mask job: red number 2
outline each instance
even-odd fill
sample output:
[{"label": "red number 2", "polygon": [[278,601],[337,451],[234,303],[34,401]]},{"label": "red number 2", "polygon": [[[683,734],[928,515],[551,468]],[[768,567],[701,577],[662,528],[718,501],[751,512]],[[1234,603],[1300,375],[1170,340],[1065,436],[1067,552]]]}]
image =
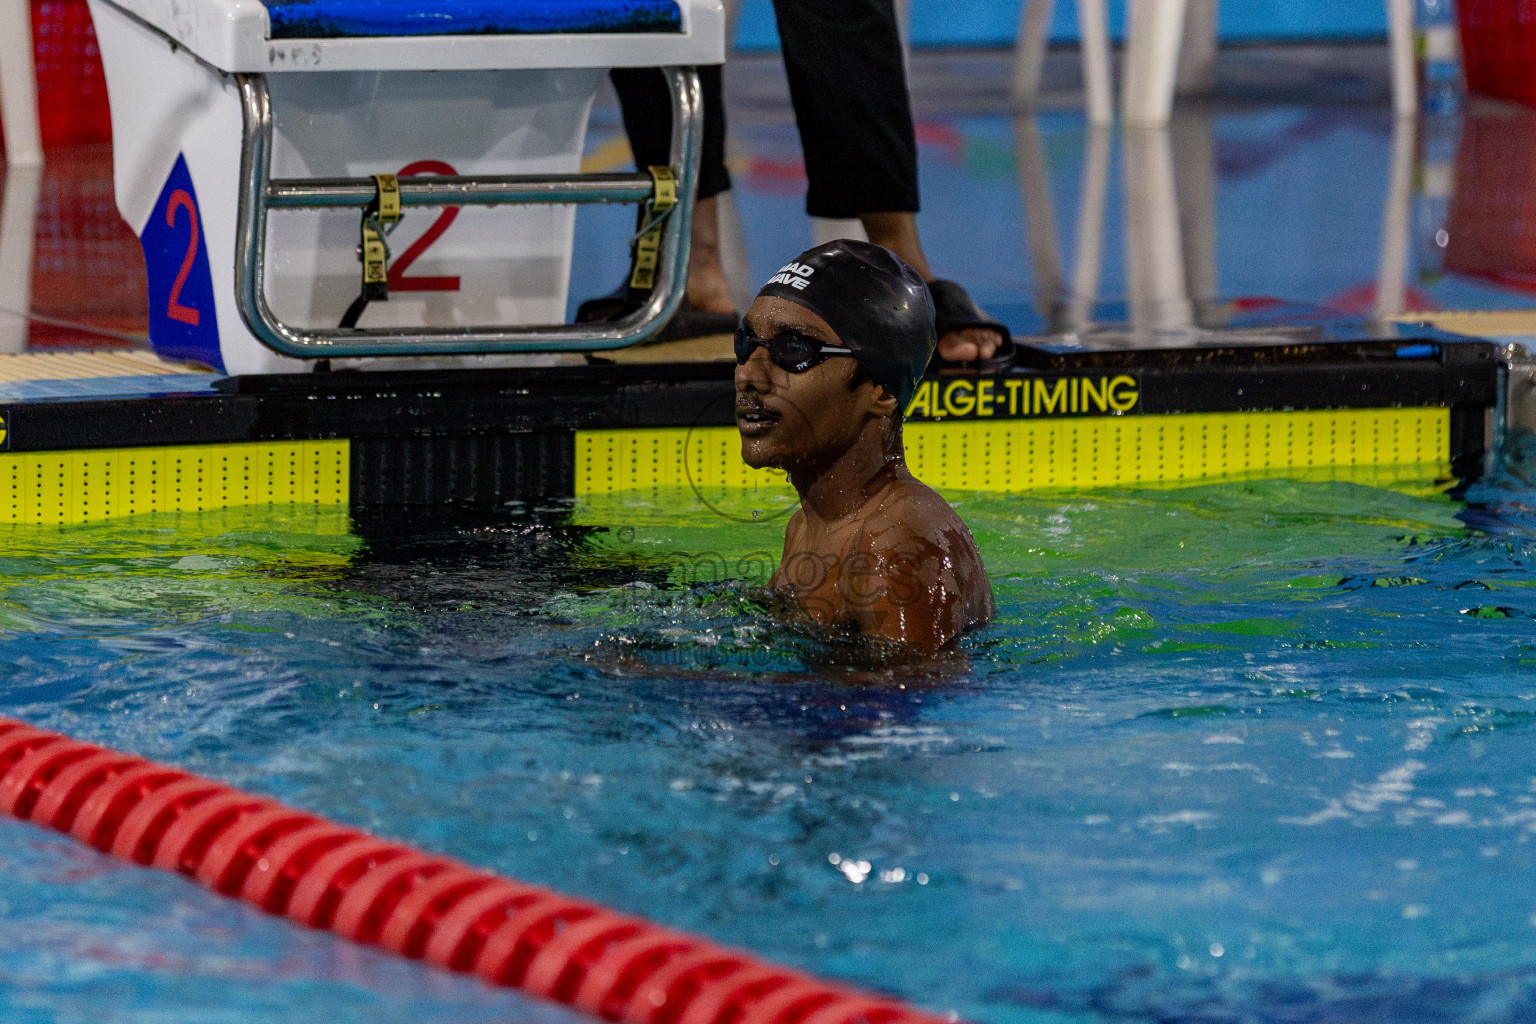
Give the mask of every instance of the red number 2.
[{"label": "red number 2", "polygon": [[199,240],[199,227],[195,205],[189,193],[183,189],[177,189],[171,195],[166,208],[166,223],[174,229],[177,209],[185,208],[188,213],[190,235],[185,256],[170,292],[166,315],[171,319],[197,327],[200,322],[199,310],[181,304],[180,296],[193,265]]},{"label": "red number 2", "polygon": [[[420,276],[406,277],[405,272],[421,255],[445,233],[460,212],[458,206],[445,207],[423,235],[407,248],[389,269],[387,283],[389,290],[402,292],[445,291],[460,291],[460,278],[456,276]],[[424,160],[405,165],[397,174],[402,177],[427,173],[449,175],[457,175],[455,169],[443,161]]]}]

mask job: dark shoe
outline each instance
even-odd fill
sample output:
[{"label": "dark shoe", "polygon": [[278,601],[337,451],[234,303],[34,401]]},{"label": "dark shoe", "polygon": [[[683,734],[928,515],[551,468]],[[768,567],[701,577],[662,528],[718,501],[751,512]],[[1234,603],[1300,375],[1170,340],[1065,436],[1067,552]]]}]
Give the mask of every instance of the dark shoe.
[{"label": "dark shoe", "polygon": [[[648,339],[647,343],[672,341],[734,333],[741,317],[734,313],[718,313],[696,310],[689,306],[686,301],[661,330]],[[622,286],[608,295],[584,301],[578,308],[575,319],[577,323],[610,322],[626,317],[640,307],[640,303],[630,298],[626,287]]]},{"label": "dark shoe", "polygon": [[1000,335],[1000,343],[992,355],[982,360],[952,361],[935,354],[930,365],[930,371],[941,373],[996,373],[1006,371],[1014,365],[1017,348],[1007,327],[991,318],[980,309],[961,285],[953,281],[937,279],[927,283],[935,308],[937,336],[941,339],[951,332],[973,328],[987,329]]},{"label": "dark shoe", "polygon": [[618,289],[604,296],[586,300],[579,305],[575,317],[576,323],[607,322],[620,319],[640,307],[629,298],[627,286],[621,285]]},{"label": "dark shoe", "polygon": [[665,342],[704,337],[733,334],[741,320],[737,313],[719,313],[696,310],[685,304],[676,311],[664,328],[649,340],[653,342]]}]

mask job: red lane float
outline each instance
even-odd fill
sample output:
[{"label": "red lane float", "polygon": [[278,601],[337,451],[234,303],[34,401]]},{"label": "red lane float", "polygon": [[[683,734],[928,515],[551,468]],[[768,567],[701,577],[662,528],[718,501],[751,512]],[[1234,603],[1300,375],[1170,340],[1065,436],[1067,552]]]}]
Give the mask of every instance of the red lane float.
[{"label": "red lane float", "polygon": [[942,1024],[940,1019],[903,1004],[818,980],[723,947],[542,888],[524,885],[349,828],[184,772],[0,718],[0,811],[52,828],[124,860],[188,875],[205,887],[313,927],[565,1004],[609,1021],[631,1024]]}]

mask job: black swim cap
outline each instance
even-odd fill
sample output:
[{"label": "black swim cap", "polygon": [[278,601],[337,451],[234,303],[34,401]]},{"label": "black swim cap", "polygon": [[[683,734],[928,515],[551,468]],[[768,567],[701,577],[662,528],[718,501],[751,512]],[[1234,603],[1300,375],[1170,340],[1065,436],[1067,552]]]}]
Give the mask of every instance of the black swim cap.
[{"label": "black swim cap", "polygon": [[911,401],[937,344],[934,307],[928,288],[921,275],[891,251],[868,242],[840,239],[809,249],[773,275],[757,294],[785,299],[814,312],[827,322],[874,382],[898,399],[902,414]]}]

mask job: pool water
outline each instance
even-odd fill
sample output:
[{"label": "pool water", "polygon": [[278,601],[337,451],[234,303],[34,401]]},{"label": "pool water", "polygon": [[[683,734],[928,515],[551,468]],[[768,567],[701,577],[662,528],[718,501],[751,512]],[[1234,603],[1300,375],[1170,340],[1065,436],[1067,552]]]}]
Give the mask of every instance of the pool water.
[{"label": "pool water", "polygon": [[[69,529],[7,528],[0,558],[0,622],[7,654],[0,713],[156,758],[388,835],[976,1021],[1504,1021],[1536,1016],[1536,576],[1529,444],[1464,493],[1430,485],[1394,490],[1344,482],[1233,481],[1178,489],[952,497],[979,540],[999,602],[998,621],[964,639],[965,662],[941,671],[858,669],[838,646],[765,621],[748,588],[778,549],[783,516],[721,516],[687,495],[507,510],[458,520],[280,510],[147,517]],[[0,821],[0,1016],[7,1021],[572,1021],[563,1011],[289,925],[160,873],[125,866],[30,825]]]}]

